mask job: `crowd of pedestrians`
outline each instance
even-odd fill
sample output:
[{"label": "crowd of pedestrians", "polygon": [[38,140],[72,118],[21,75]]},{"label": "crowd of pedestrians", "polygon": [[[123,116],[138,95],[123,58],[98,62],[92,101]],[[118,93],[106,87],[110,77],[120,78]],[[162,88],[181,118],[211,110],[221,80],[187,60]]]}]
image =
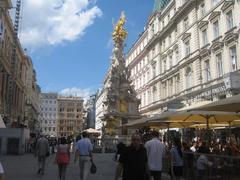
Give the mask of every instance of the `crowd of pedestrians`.
[{"label": "crowd of pedestrians", "polygon": [[[64,180],[66,179],[66,175],[67,167],[70,161],[71,148],[74,152],[75,150],[74,163],[79,162],[80,178],[80,180],[87,180],[87,179],[90,169],[91,164],[93,163],[92,158],[92,154],[93,146],[89,138],[87,133],[83,132],[82,134],[82,138],[78,138],[73,149],[73,142],[68,139],[64,137],[60,138],[56,141],[58,143],[55,143],[55,140],[46,138],[43,134],[40,134],[38,138],[36,139],[36,143],[34,146],[34,154],[37,159],[38,163],[38,167],[37,174],[42,175],[44,175],[45,171],[45,166],[46,158],[51,154],[56,153],[55,157],[54,162],[58,167],[58,172],[59,180]],[[0,173],[0,180],[1,180],[1,171]]]},{"label": "crowd of pedestrians", "polygon": [[[122,180],[161,180],[163,169],[168,163],[169,170],[164,169],[165,173],[168,172],[172,180],[178,180],[183,179],[190,180],[197,179],[202,180],[207,179],[209,171],[214,164],[215,163],[214,158],[209,158],[209,156],[213,157],[219,155],[226,157],[239,155],[239,149],[233,135],[228,142],[224,143],[212,143],[214,142],[208,144],[204,141],[200,139],[191,143],[181,142],[180,138],[176,137],[171,139],[169,143],[162,141],[159,137],[159,133],[156,131],[152,131],[149,137],[142,138],[141,134],[136,133],[132,135],[131,142],[130,146],[126,146],[121,142],[117,147],[116,159],[118,162],[118,164],[115,175],[115,180],[119,180],[117,179],[122,176]],[[144,143],[143,139],[148,139]],[[215,159],[219,161],[219,157]],[[222,162],[226,164],[228,162]]]}]

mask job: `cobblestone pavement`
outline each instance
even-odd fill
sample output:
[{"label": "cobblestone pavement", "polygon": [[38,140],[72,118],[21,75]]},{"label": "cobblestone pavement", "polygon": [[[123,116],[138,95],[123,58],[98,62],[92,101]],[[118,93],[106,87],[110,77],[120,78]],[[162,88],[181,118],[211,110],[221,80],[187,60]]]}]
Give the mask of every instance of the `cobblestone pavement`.
[{"label": "cobblestone pavement", "polygon": [[[48,159],[47,157],[45,174],[43,176],[37,175],[37,159],[31,154],[27,154],[20,156],[5,156],[1,158],[5,171],[5,180],[58,180],[57,171],[57,165],[53,163],[54,161],[55,155],[51,155]],[[94,154],[94,161],[97,167],[97,173],[89,176],[88,180],[113,180],[114,174],[116,167],[116,163],[112,159],[114,154]],[[67,172],[67,176],[66,180],[79,180],[79,172],[78,163],[74,164],[73,161],[73,155],[71,158],[71,162],[68,167]],[[169,180],[164,174],[162,180]]]}]

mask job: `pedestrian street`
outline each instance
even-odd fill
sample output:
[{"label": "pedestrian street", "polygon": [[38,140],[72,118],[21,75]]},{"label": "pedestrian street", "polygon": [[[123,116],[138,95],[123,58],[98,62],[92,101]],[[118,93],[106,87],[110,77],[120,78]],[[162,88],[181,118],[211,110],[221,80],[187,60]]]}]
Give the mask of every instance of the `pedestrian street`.
[{"label": "pedestrian street", "polygon": [[[58,165],[54,164],[55,155],[51,155],[47,158],[45,172],[43,176],[37,174],[37,158],[34,157],[33,154],[26,154],[21,156],[4,156],[0,159],[2,159],[2,163],[5,169],[5,179],[8,180],[58,180],[58,176],[57,166]],[[116,166],[116,162],[112,161],[114,154],[94,154],[93,157],[95,163],[97,167],[97,174],[90,174],[88,180],[113,180]],[[73,159],[73,155],[72,153],[71,161],[67,169],[67,175],[66,180],[79,180],[79,168],[78,163],[74,164]]]}]

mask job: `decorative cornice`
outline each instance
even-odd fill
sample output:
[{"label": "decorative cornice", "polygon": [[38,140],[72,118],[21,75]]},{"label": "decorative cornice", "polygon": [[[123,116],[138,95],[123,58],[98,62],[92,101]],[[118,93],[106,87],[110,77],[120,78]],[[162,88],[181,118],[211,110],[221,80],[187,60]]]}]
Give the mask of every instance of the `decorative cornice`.
[{"label": "decorative cornice", "polygon": [[221,12],[219,11],[213,11],[209,17],[209,20],[212,21],[216,18],[220,17]]},{"label": "decorative cornice", "polygon": [[167,54],[162,54],[161,59],[165,59],[167,56]]},{"label": "decorative cornice", "polygon": [[211,53],[210,49],[206,46],[209,46],[209,44],[200,49],[200,57],[202,58],[210,56]]},{"label": "decorative cornice", "polygon": [[222,42],[218,40],[218,41],[213,42],[210,48],[213,52],[214,52],[220,49],[224,46],[223,42]]},{"label": "decorative cornice", "polygon": [[173,46],[173,50],[179,49],[178,48],[178,44],[176,44]]},{"label": "decorative cornice", "polygon": [[173,52],[172,48],[171,50],[170,48],[167,52],[168,55],[172,54]]},{"label": "decorative cornice", "polygon": [[189,39],[191,35],[191,33],[185,33],[183,34],[181,39],[183,40],[181,41],[185,41]]},{"label": "decorative cornice", "polygon": [[221,9],[224,13],[229,7],[234,5],[235,0],[225,0],[221,8]]},{"label": "decorative cornice", "polygon": [[239,34],[237,33],[235,33],[231,31],[230,33],[227,33],[223,40],[224,43],[227,47],[231,42],[236,42],[238,40]]},{"label": "decorative cornice", "polygon": [[153,65],[157,63],[155,62],[157,61],[153,60],[151,61],[151,65]]},{"label": "decorative cornice", "polygon": [[199,29],[204,29],[205,26],[206,28],[209,22],[207,21],[200,21],[198,24]]}]

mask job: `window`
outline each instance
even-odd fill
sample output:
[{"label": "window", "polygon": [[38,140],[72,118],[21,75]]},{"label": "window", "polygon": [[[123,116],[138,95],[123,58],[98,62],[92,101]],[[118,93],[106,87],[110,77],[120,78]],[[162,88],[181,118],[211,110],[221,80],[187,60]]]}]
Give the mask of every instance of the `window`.
[{"label": "window", "polygon": [[153,86],[153,99],[152,97],[153,101],[156,101],[157,95],[157,90],[156,86]]},{"label": "window", "polygon": [[148,95],[148,103],[152,102],[151,101],[150,97],[151,99],[151,94],[150,90],[147,91]]},{"label": "window", "polygon": [[152,66],[152,73],[153,79],[156,75],[156,64],[155,62]]},{"label": "window", "polygon": [[205,4],[203,2],[200,6],[200,12],[201,16],[204,16],[206,13]]},{"label": "window", "polygon": [[169,45],[171,45],[172,41],[171,35],[169,35]]},{"label": "window", "polygon": [[187,89],[191,87],[192,85],[192,71],[190,67],[188,67],[186,71],[186,87]]},{"label": "window", "polygon": [[186,17],[183,22],[184,31],[185,30],[187,29],[189,25],[189,21],[188,17]]},{"label": "window", "polygon": [[167,68],[166,60],[163,60],[163,72],[165,72]]},{"label": "window", "polygon": [[154,22],[151,27],[152,35],[154,35]]},{"label": "window", "polygon": [[175,88],[175,93],[178,93],[180,90],[180,78],[179,74],[175,76],[175,83],[176,81]]},{"label": "window", "polygon": [[162,85],[163,89],[163,98],[166,98],[167,94],[166,83],[165,81]]},{"label": "window", "polygon": [[237,55],[236,46],[234,46],[230,48],[230,53],[231,65],[232,71],[236,71],[237,69]]},{"label": "window", "polygon": [[169,68],[172,68],[173,64],[172,59],[172,55],[170,55],[169,58]]},{"label": "window", "polygon": [[175,59],[176,65],[178,63],[179,59],[179,53],[178,48],[175,52]]},{"label": "window", "polygon": [[175,39],[177,39],[178,34],[178,30],[176,25],[175,34]]},{"label": "window", "polygon": [[233,18],[232,11],[230,11],[226,14],[227,26],[227,30],[229,30],[233,28]]},{"label": "window", "polygon": [[223,70],[222,57],[221,53],[220,53],[216,55],[216,59],[217,71],[217,76],[220,77],[223,75]]},{"label": "window", "polygon": [[202,41],[204,47],[208,42],[207,33],[207,29],[206,29],[202,31]]},{"label": "window", "polygon": [[219,37],[219,22],[217,21],[213,23],[213,29],[214,39],[218,37]]},{"label": "window", "polygon": [[189,40],[185,42],[185,54],[187,57],[190,53],[190,41]]},{"label": "window", "polygon": [[211,71],[210,73],[210,67],[209,60],[207,60],[204,62],[205,70],[205,78],[206,82],[211,80],[211,73],[210,75]]},{"label": "window", "polygon": [[173,80],[171,78],[169,81],[169,87],[168,85],[169,91],[168,89],[169,95],[169,96],[173,95]]},{"label": "window", "polygon": [[155,54],[155,48],[153,48],[152,51],[152,58],[154,58]]},{"label": "window", "polygon": [[144,93],[143,96],[143,106],[146,105],[146,93]]}]

